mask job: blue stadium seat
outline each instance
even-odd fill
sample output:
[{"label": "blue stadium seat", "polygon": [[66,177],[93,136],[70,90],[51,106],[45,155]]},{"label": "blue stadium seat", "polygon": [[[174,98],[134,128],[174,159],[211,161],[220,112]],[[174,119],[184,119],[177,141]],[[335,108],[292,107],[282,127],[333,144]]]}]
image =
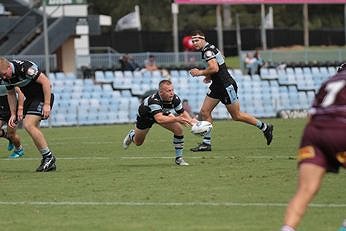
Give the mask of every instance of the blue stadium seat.
[{"label": "blue stadium seat", "polygon": [[314,74],[312,75],[316,74],[320,74],[320,71],[318,67],[312,67],[311,70],[311,74]]},{"label": "blue stadium seat", "polygon": [[289,74],[295,74],[294,69],[291,67],[287,67],[286,69],[286,73]]},{"label": "blue stadium seat", "polygon": [[303,75],[303,69],[300,67],[295,67],[293,68],[294,70],[295,75]]},{"label": "blue stadium seat", "polygon": [[329,71],[328,71],[327,67],[320,67],[319,69],[321,74],[324,75],[329,75]]},{"label": "blue stadium seat", "polygon": [[124,71],[123,73],[125,78],[129,78],[132,79],[133,77],[133,72],[131,71]]},{"label": "blue stadium seat", "polygon": [[288,75],[280,75],[278,80],[279,84],[284,85],[288,85],[289,84]]},{"label": "blue stadium seat", "polygon": [[50,72],[48,77],[50,80],[51,81],[55,81],[56,79],[55,73],[51,72]]},{"label": "blue stadium seat", "polygon": [[300,104],[300,108],[304,109],[308,109],[310,105],[310,103],[305,92],[299,92],[298,95],[298,99]]},{"label": "blue stadium seat", "polygon": [[114,71],[114,78],[124,78],[124,75],[122,71]]},{"label": "blue stadium seat", "polygon": [[171,69],[170,74],[172,78],[179,77],[179,71],[177,70],[172,70]]},{"label": "blue stadium seat", "polygon": [[326,69],[328,69],[328,72],[330,76],[335,75],[336,71],[336,67],[332,66],[330,66]]},{"label": "blue stadium seat", "polygon": [[56,78],[54,79],[59,80],[65,80],[65,74],[62,72],[56,72],[55,74]]},{"label": "blue stadium seat", "polygon": [[102,83],[105,79],[105,76],[103,71],[95,71],[95,81],[98,82]]},{"label": "blue stadium seat", "polygon": [[77,78],[76,74],[73,72],[67,72],[65,75],[66,78],[69,79],[76,80]]},{"label": "blue stadium seat", "polygon": [[134,71],[133,74],[133,78],[136,79],[143,77],[142,76],[142,72],[140,71]]},{"label": "blue stadium seat", "polygon": [[114,81],[115,77],[113,71],[106,71],[104,74],[104,81],[103,79],[102,83],[112,83]]},{"label": "blue stadium seat", "polygon": [[287,76],[287,84],[297,84],[297,80],[295,80],[300,78],[295,76],[297,75],[290,74],[285,75]]},{"label": "blue stadium seat", "polygon": [[312,74],[312,69],[311,71],[310,67],[303,67],[303,74]]}]

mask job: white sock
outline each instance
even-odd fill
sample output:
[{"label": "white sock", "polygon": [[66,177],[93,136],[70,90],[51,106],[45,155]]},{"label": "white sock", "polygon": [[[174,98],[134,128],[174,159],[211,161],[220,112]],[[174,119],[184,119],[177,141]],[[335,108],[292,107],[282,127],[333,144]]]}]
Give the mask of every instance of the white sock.
[{"label": "white sock", "polygon": [[280,231],[295,231],[295,229],[287,225],[284,225],[281,229]]}]

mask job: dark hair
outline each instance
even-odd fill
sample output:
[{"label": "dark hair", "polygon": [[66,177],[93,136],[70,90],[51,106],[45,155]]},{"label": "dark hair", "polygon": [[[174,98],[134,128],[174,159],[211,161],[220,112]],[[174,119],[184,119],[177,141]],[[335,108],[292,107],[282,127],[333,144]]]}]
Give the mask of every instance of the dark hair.
[{"label": "dark hair", "polygon": [[191,32],[191,36],[199,35],[204,36],[205,36],[203,32],[200,30],[195,30]]}]

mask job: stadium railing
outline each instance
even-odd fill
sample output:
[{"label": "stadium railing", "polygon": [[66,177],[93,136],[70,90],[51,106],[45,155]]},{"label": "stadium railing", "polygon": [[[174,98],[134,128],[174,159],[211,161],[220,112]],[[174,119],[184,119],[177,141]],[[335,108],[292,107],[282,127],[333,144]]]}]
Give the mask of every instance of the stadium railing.
[{"label": "stadium railing", "polygon": [[[176,69],[180,67],[199,66],[203,65],[200,52],[180,52],[176,53],[172,52],[147,52],[143,53],[129,53],[129,54],[139,66],[144,67],[144,61],[151,55],[155,56],[156,63],[159,67],[163,68],[172,69]],[[116,53],[110,52],[108,53],[98,53],[86,55],[80,55],[76,56],[76,62],[78,67],[80,62],[80,61],[90,58],[90,69],[99,69],[103,70],[110,69],[114,70],[116,69],[120,69],[120,65],[119,60],[125,53]]]},{"label": "stadium railing", "polygon": [[[317,66],[317,67],[324,66],[333,66],[337,65],[346,61],[346,48],[324,49],[320,49],[316,48],[316,50],[306,50],[308,49],[300,50],[263,50],[259,51],[262,58],[270,67],[275,67],[281,64],[284,64],[288,66],[310,67]],[[244,71],[244,61],[245,57],[248,52],[255,52],[253,51],[241,51],[240,60],[240,68]]]}]

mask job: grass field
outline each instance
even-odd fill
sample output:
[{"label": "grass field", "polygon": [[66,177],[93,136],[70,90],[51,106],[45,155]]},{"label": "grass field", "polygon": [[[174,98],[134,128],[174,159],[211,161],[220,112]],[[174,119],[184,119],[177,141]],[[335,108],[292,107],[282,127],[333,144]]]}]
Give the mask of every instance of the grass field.
[{"label": "grass field", "polygon": [[[128,150],[123,150],[120,143],[132,124],[105,126],[57,128],[43,129],[51,148],[57,156],[57,172],[39,173],[34,172],[40,161],[39,156],[27,134],[19,129],[26,152],[24,158],[17,160],[7,160],[6,142],[2,141],[2,153],[0,161],[0,226],[2,231],[35,230],[122,230],[159,231],[163,230],[176,231],[192,230],[197,231],[215,230],[248,231],[278,231],[281,225],[286,204],[295,191],[297,173],[295,155],[305,120],[284,120],[272,119],[275,137],[271,146],[266,146],[264,136],[255,128],[241,123],[225,121],[215,121],[214,128],[213,152],[207,153],[193,153],[187,150],[201,140],[186,131],[185,142],[185,158],[191,165],[182,167],[176,166],[173,159],[172,134],[156,125],[150,132],[144,145],[140,147],[130,146]],[[342,220],[346,218],[346,175],[343,169],[339,175],[328,175],[323,183],[323,187],[306,214],[299,230],[304,231],[336,231]]]}]

